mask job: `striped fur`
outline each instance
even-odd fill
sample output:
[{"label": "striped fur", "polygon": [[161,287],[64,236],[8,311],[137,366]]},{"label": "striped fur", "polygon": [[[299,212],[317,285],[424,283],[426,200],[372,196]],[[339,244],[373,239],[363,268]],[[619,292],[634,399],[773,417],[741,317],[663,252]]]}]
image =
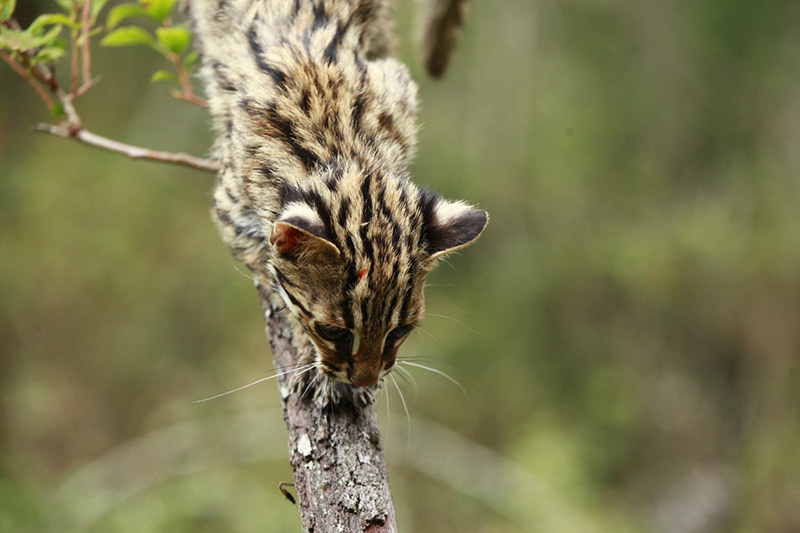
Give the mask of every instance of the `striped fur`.
[{"label": "striped fur", "polygon": [[489,216],[461,202],[448,202],[410,182],[407,169],[416,143],[417,88],[404,65],[392,57],[394,46],[392,11],[387,0],[192,0],[188,8],[203,59],[203,69],[218,138],[215,151],[222,164],[214,197],[214,217],[233,254],[250,268],[258,282],[274,288],[290,309],[303,342],[304,362],[316,361],[318,369],[328,377],[359,386],[371,386],[393,367],[399,345],[422,318],[424,309],[423,283],[439,256],[467,245],[480,235]]}]

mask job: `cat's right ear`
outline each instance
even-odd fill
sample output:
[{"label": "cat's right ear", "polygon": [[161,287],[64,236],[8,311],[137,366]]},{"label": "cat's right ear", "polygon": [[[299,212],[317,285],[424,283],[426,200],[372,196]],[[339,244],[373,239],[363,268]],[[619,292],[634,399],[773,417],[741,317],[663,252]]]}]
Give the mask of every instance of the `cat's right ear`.
[{"label": "cat's right ear", "polygon": [[291,260],[312,261],[335,259],[340,253],[338,247],[330,240],[318,215],[304,203],[302,206],[290,207],[284,211],[284,215],[277,221],[273,225],[269,240],[280,256]]},{"label": "cat's right ear", "polygon": [[470,244],[480,236],[488,222],[488,212],[473,207],[463,202],[450,202],[437,197],[428,221],[427,233],[429,258],[434,260],[442,256],[460,249]]}]

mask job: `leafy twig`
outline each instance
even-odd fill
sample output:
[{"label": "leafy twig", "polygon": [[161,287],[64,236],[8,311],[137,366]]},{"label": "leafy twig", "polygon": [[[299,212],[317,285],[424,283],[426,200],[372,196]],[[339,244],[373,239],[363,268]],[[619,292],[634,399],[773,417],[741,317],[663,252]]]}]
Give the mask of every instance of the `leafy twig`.
[{"label": "leafy twig", "polygon": [[[146,159],[177,164],[214,172],[218,170],[218,163],[186,154],[152,150],[115,141],[91,132],[85,128],[74,104],[75,100],[87,92],[99,79],[91,76],[91,54],[90,39],[94,32],[93,25],[106,0],[66,0],[59,2],[66,13],[42,14],[24,31],[12,17],[15,0],[0,0],[0,57],[33,88],[55,118],[55,124],[42,123],[36,126],[36,130],[75,140],[136,159]],[[181,58],[189,43],[190,35],[185,28],[170,27],[168,18],[176,0],[160,0],[152,4],[143,2],[141,7],[136,7],[135,13],[145,13],[159,20],[164,26],[158,30],[158,42],[147,35],[146,40],[162,53],[169,56],[176,68],[181,88],[178,98],[205,107],[205,101],[192,93],[188,72],[193,63],[191,54]],[[55,60],[62,56],[68,47],[71,54],[69,77],[69,91],[63,89],[55,75]],[[69,44],[64,43],[59,37],[65,27],[70,29]],[[127,28],[127,36],[145,33],[143,29]],[[126,35],[118,32],[116,44],[122,44]],[[122,9],[132,13],[129,6]]]},{"label": "leafy twig", "polygon": [[[152,77],[152,82],[167,81],[177,83],[181,89],[169,89],[169,94],[176,99],[202,107],[208,107],[207,101],[196,95],[192,88],[189,74],[198,58],[197,52],[190,51],[191,35],[185,25],[172,23],[171,15],[178,0],[137,0],[137,3],[125,3],[115,6],[108,15],[106,27],[109,32],[100,43],[103,46],[117,47],[122,46],[145,46],[159,53],[174,67],[174,71],[159,70]],[[146,17],[159,25],[153,33],[141,27],[128,25],[116,27],[121,23],[135,17]]]}]

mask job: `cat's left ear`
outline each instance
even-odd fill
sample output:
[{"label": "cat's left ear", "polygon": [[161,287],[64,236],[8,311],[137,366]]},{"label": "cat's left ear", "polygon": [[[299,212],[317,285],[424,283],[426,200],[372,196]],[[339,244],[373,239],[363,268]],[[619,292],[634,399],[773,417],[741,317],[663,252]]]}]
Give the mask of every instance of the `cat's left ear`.
[{"label": "cat's left ear", "polygon": [[478,238],[488,223],[489,216],[487,212],[473,207],[463,202],[450,202],[439,198],[434,207],[427,229],[428,250],[431,260],[460,249],[470,244]]},{"label": "cat's left ear", "polygon": [[289,204],[280,219],[273,224],[269,241],[282,257],[293,260],[315,261],[329,259],[334,259],[339,256],[340,252],[337,246],[333,243],[325,230],[319,215],[305,204]]}]

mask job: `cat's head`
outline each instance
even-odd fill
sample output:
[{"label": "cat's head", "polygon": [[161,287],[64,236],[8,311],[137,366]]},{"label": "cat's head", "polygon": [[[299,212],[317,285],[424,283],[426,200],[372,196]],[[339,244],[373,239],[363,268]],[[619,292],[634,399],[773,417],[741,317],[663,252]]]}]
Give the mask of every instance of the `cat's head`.
[{"label": "cat's head", "polygon": [[488,213],[461,202],[450,202],[401,178],[388,179],[373,175],[338,176],[336,185],[302,188],[286,186],[282,211],[269,230],[269,241],[272,247],[272,273],[276,287],[289,308],[299,320],[315,347],[317,368],[329,377],[358,386],[372,386],[395,365],[398,348],[421,320],[424,312],[424,280],[439,258],[471,243],[480,235],[488,221]]}]

